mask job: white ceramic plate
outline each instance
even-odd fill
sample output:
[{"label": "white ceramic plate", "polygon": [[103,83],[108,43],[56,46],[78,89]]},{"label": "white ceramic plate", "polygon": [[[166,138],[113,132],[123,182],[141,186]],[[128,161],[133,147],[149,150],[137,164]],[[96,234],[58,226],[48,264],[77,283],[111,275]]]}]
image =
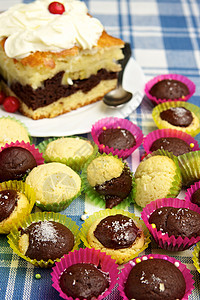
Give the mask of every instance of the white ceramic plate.
[{"label": "white ceramic plate", "polygon": [[9,115],[18,119],[26,125],[28,129],[31,136],[39,137],[58,136],[65,136],[69,135],[80,134],[90,132],[92,125],[98,120],[102,118],[111,116],[125,118],[140,105],[143,97],[144,91],[145,80],[143,72],[141,68],[135,60],[131,58],[128,63],[125,70],[123,80],[123,85],[125,89],[133,93],[132,99],[126,104],[120,107],[115,108],[106,106],[102,101],[83,107],[55,118],[49,119],[33,120],[18,113],[13,113],[15,114],[5,112],[4,110],[0,108],[0,117]]}]

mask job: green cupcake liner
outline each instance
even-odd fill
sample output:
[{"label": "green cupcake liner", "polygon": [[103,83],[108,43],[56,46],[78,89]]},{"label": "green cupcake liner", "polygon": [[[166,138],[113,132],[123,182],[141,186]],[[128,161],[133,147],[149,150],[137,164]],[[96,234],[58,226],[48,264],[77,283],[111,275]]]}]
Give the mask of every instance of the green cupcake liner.
[{"label": "green cupcake liner", "polygon": [[[89,158],[93,156],[98,152],[98,148],[96,144],[93,142],[91,142],[91,143],[93,147],[93,151],[91,155],[78,157],[63,158],[57,157],[51,157],[45,154],[46,149],[48,144],[53,141],[54,141],[61,138],[59,137],[53,137],[55,138],[50,138],[44,141],[37,145],[37,147],[42,154],[43,152],[43,157],[45,160],[45,162],[59,162],[65,164],[73,169],[73,170],[78,172],[79,171],[84,167],[84,165]],[[67,136],[63,138],[77,138],[76,136]],[[77,137],[86,141],[88,141],[88,140],[82,137]]]},{"label": "green cupcake liner", "polygon": [[175,129],[186,132],[187,133],[194,137],[195,136],[200,132],[200,108],[194,104],[182,101],[171,101],[169,102],[165,102],[160,104],[155,107],[154,108],[152,112],[152,116],[154,120],[155,123],[159,129],[168,128],[173,128],[171,127],[170,127],[166,124],[163,124],[163,120],[162,119],[161,121],[160,114],[161,112],[168,109],[172,107],[183,107],[194,113],[194,115],[198,118],[199,122],[199,124],[197,128],[187,128],[175,126],[172,127]]},{"label": "green cupcake liner", "polygon": [[34,190],[27,184],[25,182],[21,181],[15,181],[17,180],[11,181],[12,180],[0,183],[0,190],[5,190],[9,189],[16,190],[21,193],[25,195],[29,202],[29,205],[25,208],[22,210],[17,212],[15,217],[12,218],[12,222],[6,221],[3,229],[0,229],[0,234],[8,234],[12,229],[18,222],[20,219],[24,219],[24,217],[28,216],[31,212],[35,203],[36,199]]},{"label": "green cupcake liner", "polygon": [[[125,164],[122,159],[117,156],[118,155],[113,156],[112,152],[108,154],[104,153],[102,154],[98,153],[98,154],[92,157],[86,163],[82,171],[81,177],[82,179],[83,185],[83,189],[88,198],[93,201],[95,205],[99,206],[101,208],[105,208],[106,202],[105,203],[105,198],[104,196],[99,194],[89,183],[87,179],[87,168],[94,158],[96,158],[100,156],[112,156],[122,161]],[[119,209],[123,209],[128,207],[132,203],[134,203],[135,195],[135,179],[132,173],[130,173],[132,177],[132,189],[130,193],[122,202],[115,206],[115,208]]]},{"label": "green cupcake liner", "polygon": [[200,249],[200,242],[198,242],[194,248],[194,250],[192,254],[193,255],[192,258],[194,265],[199,273],[200,273],[200,263],[199,259]]},{"label": "green cupcake liner", "polygon": [[36,266],[38,266],[42,268],[52,267],[56,261],[60,261],[61,258],[58,258],[54,261],[50,259],[47,261],[42,260],[38,261],[35,259],[31,259],[20,252],[18,242],[19,244],[20,233],[18,230],[19,227],[26,229],[31,223],[45,220],[58,222],[66,226],[73,234],[75,238],[75,243],[73,248],[71,252],[75,250],[79,249],[80,240],[79,233],[79,228],[75,221],[59,213],[49,212],[38,212],[30,215],[24,220],[21,220],[13,229],[8,236],[8,242],[10,246],[16,254],[30,263]]},{"label": "green cupcake liner", "polygon": [[178,157],[179,164],[182,176],[183,184],[186,187],[188,187],[195,182],[199,181],[200,179],[200,151],[191,151],[193,152],[186,153]]},{"label": "green cupcake liner", "polygon": [[0,119],[8,119],[12,120],[16,122],[22,126],[24,127],[24,128],[27,132],[28,138],[29,136],[30,144],[32,144],[32,138],[28,129],[26,125],[19,120],[14,117],[7,116],[5,117],[0,117]]},{"label": "green cupcake liner", "polygon": [[[122,264],[127,262],[137,256],[146,249],[151,241],[150,238],[150,234],[142,219],[138,217],[133,213],[119,209],[111,208],[113,209],[107,209],[98,211],[91,215],[89,217],[83,224],[80,230],[80,238],[82,241],[85,247],[92,248],[92,246],[88,243],[87,239],[87,235],[90,228],[95,221],[100,218],[105,218],[108,216],[117,214],[121,214],[131,218],[135,221],[138,227],[141,228],[144,234],[145,241],[143,247],[135,252],[135,253],[129,256],[127,255],[125,259],[123,259],[114,255],[111,255],[111,258],[115,259],[118,264]],[[106,252],[104,247],[103,251],[101,252]],[[98,250],[102,251],[99,249],[98,249]]]}]

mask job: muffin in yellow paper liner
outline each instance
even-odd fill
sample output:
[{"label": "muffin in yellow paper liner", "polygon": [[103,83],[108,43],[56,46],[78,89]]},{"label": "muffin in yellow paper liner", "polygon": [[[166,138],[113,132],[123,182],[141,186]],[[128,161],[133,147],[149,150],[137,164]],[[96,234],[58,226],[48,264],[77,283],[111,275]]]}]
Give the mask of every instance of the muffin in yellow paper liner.
[{"label": "muffin in yellow paper liner", "polygon": [[182,177],[183,185],[183,186],[188,187],[196,182],[200,180],[200,149],[199,151],[195,151],[187,153],[184,154],[179,156],[178,159]]},{"label": "muffin in yellow paper liner", "polygon": [[72,252],[75,250],[79,249],[80,240],[79,233],[79,228],[75,221],[68,217],[59,213],[49,212],[38,212],[36,213],[30,214],[27,218],[18,222],[17,226],[15,226],[8,236],[8,242],[10,246],[16,254],[30,263],[36,266],[44,268],[53,266],[55,262],[56,261],[60,261],[61,257],[54,260],[50,259],[46,260],[43,260],[43,259],[39,261],[35,259],[32,259],[25,255],[20,251],[19,245],[20,233],[19,228],[25,229],[33,223],[41,221],[54,221],[62,224],[68,228],[72,233],[74,236],[74,245],[72,250],[70,251]]},{"label": "muffin in yellow paper liner", "polygon": [[[200,107],[197,106],[191,103],[186,102],[182,101],[172,101],[168,102],[165,102],[160,104],[153,108],[152,115],[155,123],[159,129],[170,128],[179,130],[187,133],[191,135],[192,136],[196,136],[200,131]],[[192,123],[188,126],[187,127],[175,126],[166,121],[161,119],[160,114],[162,112],[171,108],[175,108],[178,107],[182,107],[188,110],[192,113],[193,119]]]},{"label": "muffin in yellow paper liner", "polygon": [[0,234],[8,234],[16,225],[20,220],[22,220],[31,213],[33,207],[35,203],[36,199],[34,190],[27,184],[22,181],[18,181],[14,180],[15,181],[7,181],[0,183],[0,191],[5,190],[13,190],[17,191],[20,198],[18,201],[18,205],[16,207],[9,216],[0,223]]},{"label": "muffin in yellow paper liner", "polygon": [[[102,154],[98,153],[98,154],[90,158],[86,163],[83,169],[81,176],[83,184],[83,187],[84,191],[89,198],[94,202],[94,204],[102,208],[106,208],[106,203],[105,196],[97,192],[93,186],[91,186],[88,180],[87,175],[87,169],[90,164],[95,159],[99,157],[106,157],[108,156],[117,159],[119,163],[123,162],[125,168],[126,165],[130,171],[130,175],[132,179],[132,187],[130,192],[127,197],[114,207],[119,209],[123,209],[129,206],[131,202],[134,202],[135,194],[135,180],[134,176],[129,168],[123,160],[116,155],[114,157],[112,153],[107,154],[105,153]],[[117,176],[113,176],[112,178],[115,178],[119,176],[118,174]]]},{"label": "muffin in yellow paper liner", "polygon": [[4,146],[7,142],[8,143],[19,141],[19,142],[23,141],[26,142],[24,143],[31,142],[31,137],[29,132],[26,126],[19,120],[14,117],[6,116],[8,117],[1,117],[0,120],[0,126],[1,130],[0,135],[0,147]]},{"label": "muffin in yellow paper liner", "polygon": [[[106,253],[106,254],[111,256],[111,258],[115,259],[118,264],[123,264],[127,262],[137,256],[149,246],[147,245],[151,242],[149,232],[143,221],[133,213],[128,212],[121,209],[104,209],[106,210],[101,210],[89,216],[83,224],[80,230],[80,238],[83,242],[85,247],[94,248]],[[138,242],[134,242],[133,245],[126,248],[117,249],[117,250],[109,248],[104,247],[97,239],[98,243],[96,243],[96,246],[90,244],[88,239],[88,235],[91,228],[95,222],[94,230],[101,220],[109,216],[117,215],[120,214],[130,218],[134,221],[135,225],[139,228],[140,232],[143,242],[140,247]],[[134,244],[135,246],[136,249],[134,249]]]},{"label": "muffin in yellow paper liner", "polygon": [[[72,136],[68,137],[56,137],[45,140],[36,146],[43,155],[45,162],[59,162],[65,164],[70,167],[75,171],[80,171],[83,167],[86,161],[92,156],[96,154],[98,150],[97,145],[93,142],[91,142],[87,139],[81,137]],[[51,149],[48,148],[50,145]],[[78,151],[77,149],[78,146]]]},{"label": "muffin in yellow paper liner", "polygon": [[200,242],[199,242],[195,245],[192,255],[193,255],[192,258],[194,265],[199,273],[200,273]]}]

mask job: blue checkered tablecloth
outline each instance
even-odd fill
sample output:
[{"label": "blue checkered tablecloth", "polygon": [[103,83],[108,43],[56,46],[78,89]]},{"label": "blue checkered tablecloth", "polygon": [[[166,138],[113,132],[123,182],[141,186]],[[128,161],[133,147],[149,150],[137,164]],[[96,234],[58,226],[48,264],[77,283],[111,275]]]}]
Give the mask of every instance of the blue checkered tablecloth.
[{"label": "blue checkered tablecloth", "polygon": [[[146,81],[159,74],[172,73],[176,73],[184,75],[190,78],[196,85],[196,90],[195,95],[188,101],[199,106],[200,106],[200,0],[85,0],[91,14],[101,20],[109,34],[122,38],[125,41],[131,43],[133,56],[144,72]],[[0,235],[0,299],[31,300],[39,299],[46,300],[52,300],[61,299],[56,291],[51,285],[51,269],[41,269],[33,266],[17,256],[8,245],[6,236]],[[173,253],[164,251],[160,249],[152,242],[145,254],[153,253],[166,254],[180,260],[190,269],[195,281],[195,289],[189,297],[190,300],[200,299],[200,278],[198,273],[192,263],[192,254],[193,248],[182,252]],[[141,104],[136,110],[132,112],[128,118],[142,129],[144,135],[156,128],[151,115],[153,106],[149,100],[144,98]],[[100,208],[94,208],[89,201],[83,195],[72,202],[66,210],[61,212],[74,220],[81,227],[83,222],[80,217],[86,209],[91,213]],[[145,151],[141,148],[126,160],[134,172],[135,166],[135,162],[139,162],[140,155]],[[6,1],[0,0],[0,11],[5,10],[16,3],[23,2],[28,3],[33,1],[8,0]],[[121,299],[116,287],[107,299],[117,300]],[[141,214],[131,205],[128,210],[137,214]],[[37,145],[43,138],[34,138],[33,141]],[[41,274],[41,279],[36,279],[34,275],[38,273]],[[90,133],[83,135],[91,139]],[[200,134],[196,138],[200,143]]]}]

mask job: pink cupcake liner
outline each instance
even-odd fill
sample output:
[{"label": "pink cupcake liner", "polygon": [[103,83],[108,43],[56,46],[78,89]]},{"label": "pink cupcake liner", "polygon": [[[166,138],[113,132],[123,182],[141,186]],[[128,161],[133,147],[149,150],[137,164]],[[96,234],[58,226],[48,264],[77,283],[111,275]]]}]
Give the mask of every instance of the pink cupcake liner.
[{"label": "pink cupcake liner", "polygon": [[151,132],[144,137],[143,143],[143,147],[147,154],[152,153],[152,151],[150,151],[151,146],[156,139],[167,137],[175,137],[184,140],[188,145],[192,145],[191,150],[194,151],[200,150],[198,143],[192,136],[186,133],[179,130],[166,128],[167,129],[158,129],[152,132]]},{"label": "pink cupcake liner", "polygon": [[[195,84],[190,80],[186,77],[182,75],[178,74],[165,74],[163,75],[159,75],[155,77],[146,83],[145,88],[144,90],[148,98],[155,103],[158,104],[168,101],[186,101],[194,94],[195,90]],[[181,98],[175,99],[159,99],[149,93],[150,89],[159,81],[161,81],[165,79],[170,79],[177,80],[183,83],[187,86],[189,90],[189,94]]]},{"label": "pink cupcake liner", "polygon": [[5,144],[2,148],[1,146],[0,152],[5,149],[11,147],[19,147],[27,149],[34,157],[36,161],[37,165],[45,164],[44,163],[44,159],[42,153],[41,154],[37,148],[36,149],[34,144],[30,145],[30,143],[26,143],[23,141],[20,142],[18,141],[14,142],[12,142],[8,144]]},{"label": "pink cupcake liner", "polygon": [[192,202],[191,199],[193,194],[196,190],[200,189],[200,181],[196,182],[193,184],[195,185],[191,185],[190,188],[187,189],[185,195],[185,200],[188,201]]},{"label": "pink cupcake liner", "polygon": [[[112,290],[117,282],[118,274],[117,263],[116,265],[115,260],[105,253],[98,250],[86,248],[84,249],[80,248],[79,250],[76,250],[64,256],[59,262],[56,262],[55,267],[52,268],[53,272],[51,274],[53,283],[52,285],[59,293],[60,297],[64,298],[62,299],[75,300],[70,296],[68,296],[64,293],[62,291],[59,284],[60,277],[63,272],[69,267],[74,264],[81,263],[90,263],[95,265],[98,266],[100,265],[103,272],[109,273],[110,280],[110,284],[108,288],[109,289],[106,289],[104,293],[98,296],[97,300],[100,300],[104,298],[111,293]],[[78,298],[75,299],[78,300]]]},{"label": "pink cupcake liner", "polygon": [[[141,129],[130,121],[129,120],[115,117],[110,117],[108,118],[104,118],[98,121],[93,125],[91,130],[91,134],[95,143],[98,146],[100,153],[104,152],[107,154],[111,153],[110,152],[114,155],[116,155],[120,158],[126,158],[132,154],[142,143],[143,139],[143,134]],[[116,149],[114,151],[113,147],[109,147],[99,143],[98,138],[98,137],[103,130],[104,127],[109,128],[117,128],[119,127],[123,129],[130,131],[135,138],[136,142],[135,146],[128,149],[124,149],[120,150]]]},{"label": "pink cupcake liner", "polygon": [[146,255],[139,257],[141,258],[136,258],[125,265],[125,267],[121,270],[123,271],[119,274],[119,278],[118,282],[119,284],[118,289],[120,293],[120,294],[123,298],[123,300],[129,300],[126,296],[124,291],[124,287],[129,274],[131,270],[135,265],[135,264],[140,262],[140,261],[154,258],[167,260],[168,261],[174,264],[182,273],[184,277],[186,285],[186,289],[184,297],[180,300],[187,300],[189,295],[191,294],[193,289],[194,289],[194,281],[192,277],[192,275],[185,265],[178,260],[173,257],[167,256],[168,255],[152,254],[148,254],[150,255]]},{"label": "pink cupcake liner", "polygon": [[189,248],[193,245],[200,241],[200,236],[196,237],[188,238],[187,237],[183,238],[180,236],[176,239],[174,235],[170,236],[166,233],[167,234],[163,234],[161,231],[157,231],[157,229],[152,227],[152,226],[149,222],[149,218],[152,213],[157,209],[162,207],[166,207],[187,208],[197,212],[200,213],[200,208],[196,205],[188,201],[183,200],[176,198],[164,198],[160,199],[157,199],[157,200],[150,203],[145,207],[141,213],[141,218],[142,218],[150,233],[153,237],[156,243],[162,248],[169,251],[181,251],[185,250]]}]

